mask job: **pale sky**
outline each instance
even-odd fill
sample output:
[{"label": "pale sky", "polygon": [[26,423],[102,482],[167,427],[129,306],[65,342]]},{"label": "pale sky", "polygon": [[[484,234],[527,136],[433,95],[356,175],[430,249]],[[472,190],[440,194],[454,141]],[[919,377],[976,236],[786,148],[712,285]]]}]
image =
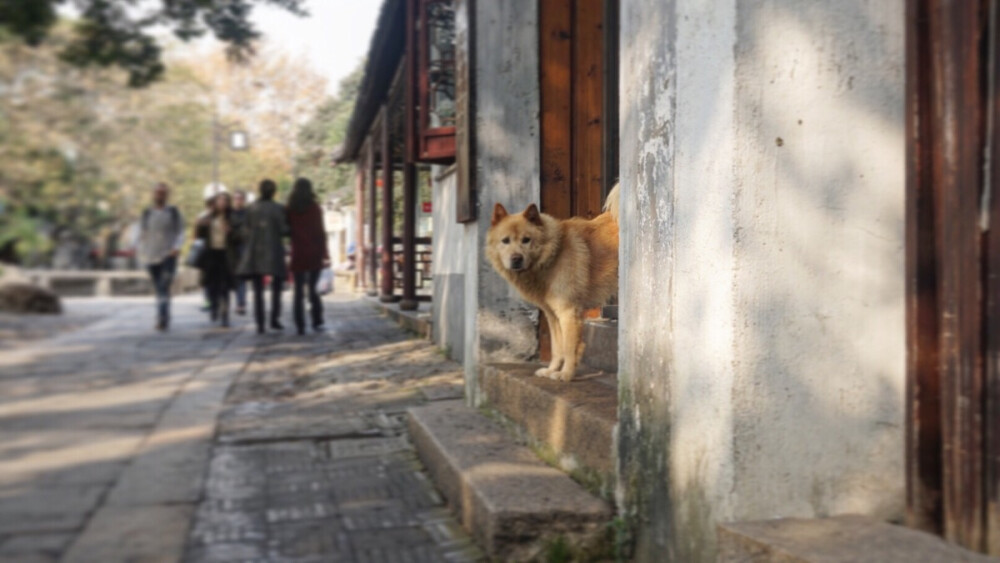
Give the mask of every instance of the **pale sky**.
[{"label": "pale sky", "polygon": [[309,60],[316,71],[328,79],[328,92],[335,93],[339,81],[351,72],[367,52],[382,0],[307,0],[306,7],[310,14],[307,18],[296,17],[283,10],[262,4],[256,6],[253,13],[253,19],[268,41],[293,55],[303,55]]}]

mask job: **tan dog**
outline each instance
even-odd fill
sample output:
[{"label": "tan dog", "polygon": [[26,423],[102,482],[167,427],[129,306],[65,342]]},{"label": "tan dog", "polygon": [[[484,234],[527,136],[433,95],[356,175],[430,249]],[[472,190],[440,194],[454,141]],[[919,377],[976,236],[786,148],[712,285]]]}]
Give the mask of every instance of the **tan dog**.
[{"label": "tan dog", "polygon": [[529,205],[522,213],[510,214],[499,202],[495,205],[487,241],[486,254],[494,268],[521,293],[524,299],[538,306],[544,313],[549,326],[552,346],[552,359],[548,367],[537,370],[536,375],[567,381],[572,379],[585,346],[581,341],[582,317],[585,310],[604,305],[618,290],[618,186],[614,186],[605,203],[605,212],[591,220],[576,218],[561,220],[540,212],[535,204]]}]

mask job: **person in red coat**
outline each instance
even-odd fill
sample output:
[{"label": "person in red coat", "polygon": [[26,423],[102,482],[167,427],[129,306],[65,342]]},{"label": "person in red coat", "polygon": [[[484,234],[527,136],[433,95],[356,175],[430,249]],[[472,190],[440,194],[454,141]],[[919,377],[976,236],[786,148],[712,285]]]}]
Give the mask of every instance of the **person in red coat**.
[{"label": "person in red coat", "polygon": [[323,221],[322,211],[318,203],[311,182],[305,178],[299,178],[295,182],[288,199],[287,208],[287,216],[291,241],[291,253],[290,268],[294,281],[293,306],[294,318],[299,335],[304,334],[305,328],[305,317],[304,306],[305,290],[308,288],[312,326],[316,332],[323,330],[323,305],[317,290],[317,286],[322,270],[330,264],[327,242]]}]

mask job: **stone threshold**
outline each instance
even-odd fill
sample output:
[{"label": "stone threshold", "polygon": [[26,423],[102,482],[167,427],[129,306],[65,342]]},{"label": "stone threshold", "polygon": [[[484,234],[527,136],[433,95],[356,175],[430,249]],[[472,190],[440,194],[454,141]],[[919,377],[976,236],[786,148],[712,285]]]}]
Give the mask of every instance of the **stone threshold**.
[{"label": "stone threshold", "polygon": [[839,562],[874,563],[936,563],[940,562],[995,563],[999,560],[945,542],[941,537],[859,515],[845,515],[820,519],[787,518],[774,520],[740,522],[718,525],[718,563],[816,563]]},{"label": "stone threshold", "polygon": [[488,413],[506,423],[516,437],[530,445],[542,459],[566,472],[592,492],[610,501],[613,495],[616,467],[614,445],[614,437],[617,420],[617,375],[581,367],[575,380],[567,383],[534,376],[540,364],[487,364],[480,368],[480,388],[484,398],[483,407]]}]

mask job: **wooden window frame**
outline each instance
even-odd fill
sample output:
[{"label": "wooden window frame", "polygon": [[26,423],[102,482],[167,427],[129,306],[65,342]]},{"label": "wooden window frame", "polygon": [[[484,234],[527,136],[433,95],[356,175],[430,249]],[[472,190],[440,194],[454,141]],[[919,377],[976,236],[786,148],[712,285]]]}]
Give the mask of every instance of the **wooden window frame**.
[{"label": "wooden window frame", "polygon": [[[427,42],[428,18],[427,6],[434,3],[448,3],[453,4],[455,0],[408,0],[406,21],[408,38],[406,52],[409,69],[410,101],[413,110],[408,117],[413,123],[411,151],[411,159],[415,162],[438,164],[448,164],[454,162],[456,153],[456,126],[430,127],[430,54]],[[455,59],[450,62],[454,71]]]}]

